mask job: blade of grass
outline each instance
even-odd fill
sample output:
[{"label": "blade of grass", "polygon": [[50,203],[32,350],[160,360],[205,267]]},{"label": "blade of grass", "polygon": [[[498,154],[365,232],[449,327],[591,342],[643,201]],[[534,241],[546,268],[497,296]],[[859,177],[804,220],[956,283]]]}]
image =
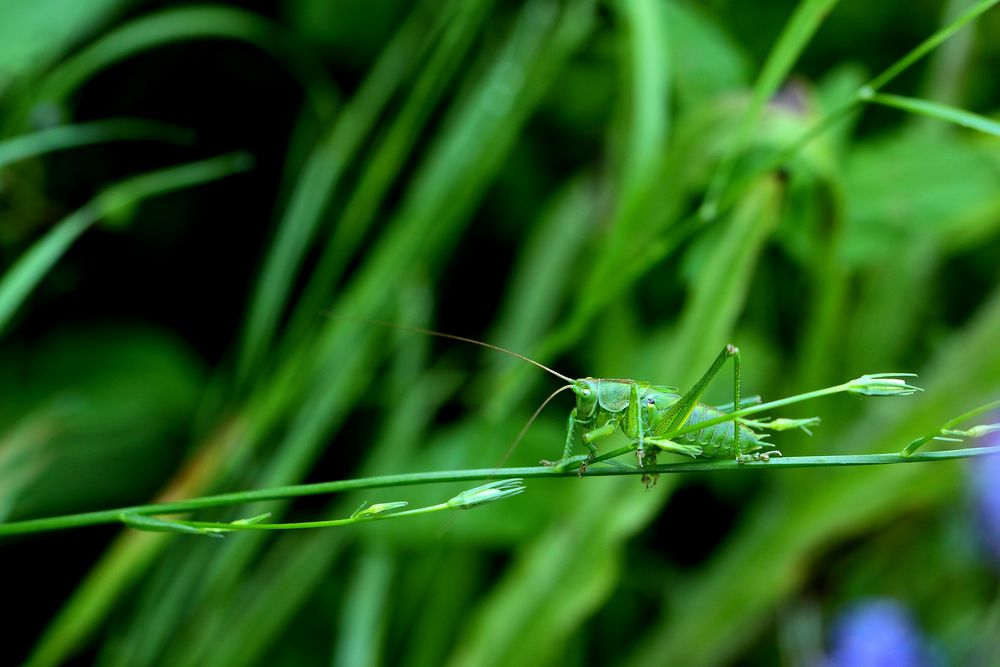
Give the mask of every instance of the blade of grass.
[{"label": "blade of grass", "polygon": [[325,118],[331,113],[338,96],[329,79],[321,62],[301,46],[297,38],[280,26],[254,13],[230,7],[205,5],[207,6],[172,8],[146,14],[127,23],[106,34],[62,64],[43,80],[37,101],[61,104],[81,86],[97,74],[122,61],[149,50],[173,43],[204,39],[225,39],[242,41],[257,47],[283,64],[302,86],[318,117]]},{"label": "blade of grass", "polygon": [[[171,539],[169,535],[146,533],[125,532],[120,535],[105,552],[48,624],[25,663],[26,667],[45,667],[62,664],[83,645],[109,611],[120,601],[120,597],[160,555]],[[166,502],[203,491],[218,465],[218,460],[225,457],[240,438],[241,425],[230,422],[213,437],[195,460],[191,462],[159,496],[158,501]]]},{"label": "blade of grass", "polygon": [[828,14],[835,6],[838,0],[802,0],[796,8],[771,51],[754,85],[750,103],[740,123],[735,139],[727,148],[716,169],[698,213],[702,220],[713,220],[718,213],[719,203],[728,186],[737,160],[745,150],[751,136],[758,124],[764,107],[787,78],[792,68]]},{"label": "blade of grass", "polygon": [[[670,93],[671,73],[669,32],[665,29],[665,21],[659,3],[636,0],[621,4],[622,19],[626,27],[623,47],[622,78],[628,82],[627,92],[620,104],[621,127],[611,130],[621,138],[616,142],[619,164],[610,187],[616,190],[612,218],[605,237],[602,241],[603,251],[596,256],[585,276],[577,312],[587,314],[596,312],[595,303],[605,291],[603,286],[619,274],[638,237],[642,237],[645,223],[644,209],[650,198],[655,198],[656,177],[663,162],[670,131]],[[584,316],[573,313],[572,323],[581,323]],[[552,351],[549,343],[544,351]]]},{"label": "blade of grass", "polygon": [[[588,217],[593,212],[593,193],[582,180],[571,185],[566,193],[558,195],[551,212],[546,211],[536,236],[530,239],[515,274],[508,307],[501,319],[499,342],[516,347],[503,331],[512,331],[528,345],[532,331],[544,328],[544,321],[552,317],[547,306],[572,278],[572,272],[559,270],[572,260],[583,241]],[[226,621],[234,640],[239,634],[238,628],[253,628],[254,644],[263,644],[276,637],[317,587],[347,540],[335,532],[318,532],[313,535],[297,536],[294,543],[280,543],[268,557],[266,570],[279,573],[253,585],[255,595],[247,604],[247,614]],[[422,389],[423,383],[414,379],[399,384],[406,389],[384,436],[373,449],[362,471],[372,474],[387,473],[386,462],[405,461],[426,427],[426,421],[443,398],[433,383]],[[362,497],[352,496],[330,506],[328,514],[338,515],[355,508]],[[513,396],[521,395],[532,375],[525,375],[505,386]],[[404,349],[414,349],[427,344],[427,339],[406,334],[403,340]],[[238,642],[241,656],[251,656],[255,649],[240,638],[225,655],[232,655]],[[398,321],[415,322],[412,317],[404,316]],[[530,298],[522,298],[526,291],[530,292]],[[498,408],[503,402],[493,401]]]},{"label": "blade of grass", "polygon": [[430,30],[425,28],[430,3],[423,3],[415,8],[387,46],[356,94],[345,106],[309,156],[296,181],[294,190],[277,226],[275,239],[271,243],[251,299],[237,363],[237,380],[245,384],[257,370],[273,339],[295,278],[305,253],[314,238],[327,205],[345,171],[354,159],[397,89],[411,74],[453,10],[453,6],[441,13]]},{"label": "blade of grass", "polygon": [[[426,665],[441,665],[453,638],[450,629],[457,627],[480,590],[484,566],[477,551],[446,545],[427,551],[407,562],[407,580],[402,582],[397,604],[400,613],[415,622],[406,630],[405,638],[388,657],[392,664],[402,667],[422,667]],[[436,585],[441,571],[446,571],[453,585],[443,587]]]},{"label": "blade of grass", "polygon": [[0,142],[0,169],[19,161],[39,156],[48,153],[86,145],[120,141],[155,140],[184,145],[190,143],[192,136],[190,131],[176,126],[146,120],[120,118],[122,119],[109,119],[77,124],[60,126],[10,138]]},{"label": "blade of grass", "polygon": [[[543,210],[538,222],[533,225],[534,232],[525,242],[508,282],[509,286],[498,319],[495,336],[489,338],[501,346],[513,350],[524,350],[531,357],[532,349],[558,319],[559,307],[565,300],[575,275],[573,269],[592,230],[597,206],[589,177],[579,175],[562,188]],[[485,378],[490,387],[485,393],[489,398],[483,412],[490,422],[500,420],[501,414],[509,416],[509,408],[528,392],[529,384],[540,380],[537,374],[524,372],[529,370],[520,365],[503,365],[499,358],[490,367],[498,370]],[[500,368],[510,369],[501,373]]]},{"label": "blade of grass", "polygon": [[624,162],[620,173],[623,205],[627,205],[635,194],[648,188],[662,157],[669,133],[671,72],[669,36],[664,28],[665,21],[659,3],[644,0],[629,0],[620,6],[626,26],[627,61],[625,78],[629,81],[629,97],[626,104],[628,117],[628,134],[624,141]]},{"label": "blade of grass", "polygon": [[853,98],[838,109],[833,110],[806,132],[787,149],[781,153],[778,163],[782,163],[829,126],[839,121],[857,106],[866,101],[903,72],[950,38],[961,29],[997,4],[998,0],[982,0],[966,12],[947,25],[937,31],[858,90]]},{"label": "blade of grass", "polygon": [[691,366],[691,359],[708,359],[723,342],[728,340],[745,302],[758,260],[771,234],[778,224],[783,193],[780,183],[774,179],[759,180],[738,211],[734,212],[729,228],[716,247],[709,265],[698,272],[701,278],[693,289],[680,321],[678,335],[672,346],[690,353],[672,355],[663,376],[686,383],[693,381],[699,369]]},{"label": "blade of grass", "polygon": [[202,184],[244,171],[250,167],[250,159],[245,153],[234,153],[202,161],[159,170],[127,179],[106,188],[87,204],[59,222],[44,236],[15,261],[0,279],[0,334],[9,325],[16,312],[31,292],[82,233],[103,218],[112,224],[131,212],[137,204],[147,198]]},{"label": "blade of grass", "polygon": [[957,108],[931,101],[889,94],[875,94],[867,98],[867,102],[894,108],[935,119],[995,136],[1000,137],[1000,123],[989,118]]},{"label": "blade of grass", "polygon": [[311,328],[317,314],[330,303],[330,296],[371,223],[376,217],[390,187],[400,171],[459,65],[463,62],[473,39],[478,33],[491,5],[488,1],[462,4],[455,9],[455,16],[443,30],[424,66],[419,71],[415,82],[398,114],[380,139],[371,156],[364,164],[363,170],[327,242],[318,266],[310,276],[307,289],[296,305],[295,315],[289,329],[288,342],[293,345],[304,328]]},{"label": "blade of grass", "polygon": [[[436,258],[454,243],[472,208],[483,193],[551,79],[587,33],[591,16],[589,3],[573,4],[561,12],[555,4],[543,0],[531,3],[520,12],[513,31],[480,80],[457,103],[445,120],[439,141],[431,148],[398,212],[332,312],[356,317],[379,318],[394,287],[402,283],[407,268],[422,262],[437,266]],[[329,432],[338,426],[367,382],[367,368],[381,352],[369,328],[342,316],[327,319],[303,366],[292,359],[268,388],[281,394],[273,404],[298,405],[296,419],[266,471],[257,479],[256,484],[282,483],[301,477],[313,461]],[[179,664],[248,662],[253,659],[253,642],[219,644],[218,637],[201,631],[219,624],[199,616],[188,620],[200,637],[189,646],[177,646]],[[224,595],[242,573],[252,555],[264,545],[255,535],[231,544],[216,562],[218,575],[212,577],[212,595]],[[270,641],[274,638],[261,636],[256,642]],[[206,604],[204,610],[225,608]]]},{"label": "blade of grass", "polygon": [[350,667],[385,664],[382,657],[385,631],[389,615],[391,578],[395,567],[391,557],[384,548],[368,547],[361,552],[356,560],[354,572],[344,599],[340,615],[341,620],[333,653],[332,667]]},{"label": "blade of grass", "polygon": [[[971,58],[976,49],[975,33],[970,31],[956,36],[951,39],[934,53],[927,65],[927,75],[920,89],[921,96],[944,104],[955,105],[961,104],[967,83],[966,76],[968,68],[972,63]],[[942,24],[946,25],[950,23],[972,4],[974,0],[948,0],[942,6]]]},{"label": "blade of grass", "polygon": [[[820,488],[807,478],[794,479],[745,511],[745,521],[698,575],[685,580],[675,599],[684,601],[682,606],[668,604],[638,644],[629,664],[648,664],[648,660],[697,665],[717,664],[730,658],[761,626],[768,612],[797,589],[812,563],[823,554],[824,547],[841,538],[874,529],[916,503],[925,504],[945,497],[954,490],[955,477],[946,470],[928,471],[910,467],[894,467],[872,474],[861,472],[830,477]],[[840,438],[860,446],[886,448],[937,427],[972,404],[982,403],[1000,381],[1000,357],[995,346],[995,333],[1000,325],[1000,290],[996,290],[975,320],[953,337],[934,359],[931,369],[923,375],[933,395],[910,403],[888,421],[885,414],[857,422]],[[753,576],[747,576],[748,563],[752,565]]]},{"label": "blade of grass", "polygon": [[[945,42],[961,29],[997,4],[1000,0],[982,0],[950,23],[937,31],[885,70],[862,86],[846,101],[826,114],[810,128],[805,131],[786,148],[776,152],[774,156],[755,168],[753,173],[747,176],[743,182],[748,182],[755,174],[773,170],[788,162],[806,145],[818,136],[843,120],[885,86],[910,67],[936,48]],[[726,208],[742,185],[738,184],[719,192],[714,205],[708,212],[717,212]]]},{"label": "blade of grass", "polygon": [[[622,542],[654,516],[669,496],[673,484],[661,483],[654,497],[647,496],[638,504],[625,483],[609,483],[584,489],[577,487],[572,506],[592,508],[574,515],[570,535],[545,534],[519,550],[515,563],[500,579],[496,593],[481,603],[459,636],[463,639],[452,658],[452,664],[506,664],[535,652],[545,654],[562,649],[587,612],[607,596],[609,589],[603,588],[580,601],[581,608],[560,607],[563,618],[544,616],[539,612],[553,603],[551,591],[572,588],[584,575],[586,559],[579,559],[579,554],[597,544],[602,552],[614,553],[621,549]],[[722,344],[711,336],[728,337],[741,308],[757,257],[776,219],[780,189],[771,181],[764,181],[733,215],[732,225],[722,228],[725,234],[704,273],[713,279],[698,282],[689,297],[675,343],[666,347],[670,352],[668,377],[689,382],[700,369],[693,368],[688,360],[706,357]],[[601,474],[617,474],[618,468],[598,469]],[[492,623],[505,630],[499,636]]]}]

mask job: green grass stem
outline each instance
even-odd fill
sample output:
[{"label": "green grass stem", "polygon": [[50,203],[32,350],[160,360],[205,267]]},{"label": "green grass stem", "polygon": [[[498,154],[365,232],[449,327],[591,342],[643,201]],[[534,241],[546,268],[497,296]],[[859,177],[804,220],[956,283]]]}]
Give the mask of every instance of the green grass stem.
[{"label": "green grass stem", "polygon": [[[592,467],[581,473],[575,470],[558,470],[547,466],[473,469],[399,474],[228,493],[168,503],[144,505],[0,524],[0,537],[123,522],[123,515],[156,515],[185,513],[208,508],[233,506],[249,502],[282,500],[364,489],[373,489],[439,483],[515,478],[529,479],[579,477],[585,478],[629,475],[672,474],[742,470],[766,470],[802,468],[860,466],[934,462],[1000,454],[1000,446],[994,446],[919,453],[907,456],[898,452],[873,454],[789,457],[739,463],[734,460],[696,461],[643,467]],[[314,527],[307,523],[300,527]],[[209,527],[219,527],[213,523]]]}]

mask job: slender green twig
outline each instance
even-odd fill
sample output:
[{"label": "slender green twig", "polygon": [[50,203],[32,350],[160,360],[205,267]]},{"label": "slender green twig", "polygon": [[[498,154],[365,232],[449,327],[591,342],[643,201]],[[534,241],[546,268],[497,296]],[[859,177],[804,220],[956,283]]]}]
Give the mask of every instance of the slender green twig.
[{"label": "slender green twig", "polygon": [[315,521],[272,524],[263,522],[272,515],[267,513],[250,518],[225,523],[219,522],[193,521],[172,519],[165,520],[138,513],[123,513],[120,520],[128,526],[142,530],[221,537],[224,533],[242,530],[285,530],[332,527],[372,521],[414,516],[441,511],[469,509],[522,493],[525,489],[520,478],[508,478],[494,481],[460,493],[445,502],[419,508],[401,510],[409,505],[406,501],[383,503],[367,506],[363,505],[348,518]]},{"label": "slender green twig", "polygon": [[717,214],[716,207],[730,179],[737,159],[745,148],[766,104],[789,74],[793,66],[833,7],[837,4],[836,0],[802,0],[790,18],[770,53],[754,85],[750,103],[737,129],[734,140],[723,156],[709,184],[705,199],[699,211],[699,219],[710,220]]},{"label": "slender green twig", "polygon": [[[659,436],[662,439],[669,440],[722,423],[740,420],[744,417],[754,414],[793,404],[840,393],[849,393],[872,396],[902,396],[912,394],[923,390],[907,383],[906,378],[916,377],[909,373],[879,373],[864,375],[848,382],[764,403],[760,403],[743,408],[737,411],[724,414],[718,417],[690,424]],[[590,463],[601,462],[618,457],[636,449],[635,442],[626,446],[600,455],[588,462]],[[799,427],[811,425],[814,420],[776,420],[790,422],[789,427],[795,427],[794,422],[801,422]]]},{"label": "slender green twig", "polygon": [[984,424],[964,430],[955,430],[955,426],[960,423],[991,411],[1000,409],[1000,399],[977,407],[944,423],[939,429],[925,435],[912,441],[903,449],[902,454],[906,456],[911,456],[921,447],[932,440],[938,440],[950,442],[960,442],[965,438],[978,438],[994,432],[1000,431],[1000,424]]},{"label": "slender green twig", "polygon": [[[863,85],[849,98],[825,115],[790,144],[755,169],[754,173],[768,172],[786,163],[815,138],[842,120],[862,104],[872,101],[875,94],[915,63],[946,41],[961,29],[997,4],[1000,0],[981,0],[966,12],[930,36],[878,75]],[[745,177],[731,188],[727,188],[729,171],[722,171],[723,176],[714,184],[700,210],[701,219],[712,219],[738,197],[733,193],[740,190],[740,184],[751,181],[751,176]]]},{"label": "slender green twig", "polygon": [[776,158],[783,163],[824,130],[844,117],[859,105],[868,101],[880,90],[900,74],[951,37],[955,33],[982,14],[992,8],[999,0],[981,0],[962,15],[930,36],[905,55],[857,90],[855,94],[840,107],[829,113]]},{"label": "slender green twig", "polygon": [[[733,421],[754,414],[793,404],[840,393],[852,393],[864,395],[908,395],[921,390],[917,387],[908,384],[901,378],[916,377],[911,374],[903,373],[882,373],[862,376],[849,382],[764,403],[754,405],[710,419],[688,425],[662,435],[662,439],[672,439],[722,423]],[[636,448],[634,443],[599,456],[593,462],[602,462],[632,451]]]},{"label": "slender green twig", "polygon": [[792,457],[739,463],[733,460],[697,461],[642,467],[591,467],[582,473],[575,470],[560,470],[545,466],[477,469],[399,474],[229,493],[167,503],[143,505],[107,510],[0,524],[0,536],[5,536],[106,524],[123,523],[151,515],[180,514],[207,508],[231,506],[255,501],[282,500],[349,491],[437,483],[518,478],[602,477],[607,476],[654,474],[669,474],[733,470],[860,466],[939,461],[1000,454],[1000,446],[919,453],[908,456],[899,453],[852,455]]}]

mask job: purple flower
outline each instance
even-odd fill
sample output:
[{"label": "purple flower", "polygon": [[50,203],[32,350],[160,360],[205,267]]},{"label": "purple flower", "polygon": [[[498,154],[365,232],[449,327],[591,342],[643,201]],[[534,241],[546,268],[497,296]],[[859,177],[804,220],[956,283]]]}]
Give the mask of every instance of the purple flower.
[{"label": "purple flower", "polygon": [[[975,458],[970,468],[972,494],[977,523],[984,544],[996,562],[1000,566],[1000,455]],[[1000,432],[994,432],[984,438],[983,446],[1000,446]],[[994,414],[1000,421],[1000,414]]]},{"label": "purple flower", "polygon": [[823,667],[922,667],[932,663],[922,637],[906,608],[900,603],[891,599],[884,598],[866,600],[855,604],[843,613],[836,624],[832,639],[832,650]]}]

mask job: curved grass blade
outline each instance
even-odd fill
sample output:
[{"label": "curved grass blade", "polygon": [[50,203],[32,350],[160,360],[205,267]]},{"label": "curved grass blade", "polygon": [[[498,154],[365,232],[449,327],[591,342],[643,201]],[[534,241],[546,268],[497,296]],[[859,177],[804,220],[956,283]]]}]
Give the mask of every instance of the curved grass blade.
[{"label": "curved grass blade", "polygon": [[771,99],[788,76],[791,69],[826,17],[836,4],[838,0],[803,0],[787,23],[765,63],[754,85],[751,100],[740,124],[735,138],[726,151],[716,169],[703,202],[699,210],[701,220],[712,220],[717,216],[721,198],[728,185],[737,160],[743,152],[758,123],[765,104]]},{"label": "curved grass blade", "polygon": [[59,222],[44,236],[15,261],[0,279],[0,335],[4,331],[19,308],[31,292],[82,233],[98,221],[104,219],[113,224],[121,224],[125,215],[144,199],[176,190],[198,185],[246,170],[252,162],[246,153],[234,153],[201,161],[159,170],[127,179],[106,188],[87,204]]},{"label": "curved grass blade", "polygon": [[301,84],[318,116],[325,119],[332,111],[338,95],[328,78],[320,61],[303,48],[293,35],[278,25],[250,12],[225,6],[200,6],[168,9],[144,15],[108,33],[64,63],[43,81],[40,100],[59,104],[93,76],[113,65],[148,50],[172,43],[203,39],[228,39],[242,41],[258,47],[285,65],[290,74]]},{"label": "curved grass blade", "polygon": [[[627,537],[649,521],[667,500],[672,484],[662,481],[656,493],[637,502],[636,497],[624,492],[625,485],[609,484],[577,492],[574,498],[580,513],[567,521],[567,531],[547,532],[520,549],[513,565],[505,571],[492,594],[474,608],[470,622],[461,630],[462,639],[449,664],[501,665],[527,658],[533,652],[548,654],[566,646],[566,642],[586,616],[577,605],[560,606],[556,617],[541,615],[554,607],[553,592],[574,588],[589,564],[580,565],[574,554],[585,548],[608,554],[618,553]],[[765,179],[733,214],[731,223],[717,229],[724,234],[703,274],[711,278],[697,281],[686,305],[678,335],[668,344],[670,366],[658,362],[663,376],[688,382],[693,371],[689,360],[706,356],[715,344],[716,336],[727,337],[741,310],[756,261],[778,217],[780,187]],[[587,609],[592,609],[605,600],[613,586],[591,591]],[[588,468],[609,475],[623,474],[621,468],[594,466]],[[490,623],[501,623],[505,633],[499,638]]]},{"label": "curved grass blade", "polygon": [[[445,118],[439,139],[430,148],[397,214],[345,291],[341,305],[355,315],[378,317],[392,285],[399,285],[414,264],[438,265],[438,257],[470,219],[470,209],[478,201],[519,133],[526,118],[565,61],[589,32],[593,7],[586,2],[560,9],[555,3],[534,2],[519,14],[518,25],[495,58],[491,57],[481,80],[474,79]],[[255,485],[283,484],[303,474],[327,436],[342,421],[345,407],[357,399],[357,387],[367,384],[360,371],[379,350],[372,351],[372,336],[355,325],[329,321],[315,343],[282,365],[273,382],[261,387],[256,405],[264,404],[264,414],[254,409],[254,433],[268,428],[268,420],[287,408],[297,415],[291,431],[279,443],[268,469],[260,474]],[[210,664],[249,664],[278,637],[287,617],[275,618],[274,600],[255,598],[245,606],[246,614],[261,613],[270,629],[267,633],[250,617],[225,617],[214,601],[231,598],[235,586],[247,581],[249,560],[263,548],[262,535],[249,535],[225,544],[206,576],[192,582],[205,603],[180,621],[191,642],[167,647],[172,660]],[[255,628],[249,637],[234,630],[224,641],[213,629],[220,625]]]},{"label": "curved grass blade", "polygon": [[[747,509],[741,524],[735,527],[700,570],[684,581],[684,590],[675,593],[672,601],[683,600],[683,608],[666,600],[649,630],[636,643],[633,655],[624,664],[643,665],[648,663],[710,665],[725,663],[761,630],[761,614],[780,605],[803,585],[806,575],[839,538],[877,530],[902,512],[912,512],[916,502],[954,502],[958,469],[948,466],[931,470],[895,465],[878,473],[831,476],[820,489],[809,478],[790,478]],[[855,443],[886,450],[912,437],[913,430],[927,431],[985,392],[994,391],[1000,378],[1000,357],[996,352],[996,332],[1000,326],[1000,291],[995,289],[980,313],[934,357],[923,375],[935,390],[935,399],[915,402],[896,415],[892,423],[878,425],[878,415],[852,425],[842,437],[846,445],[856,447]],[[754,574],[734,584],[734,574],[749,563],[754,563]],[[973,448],[960,450],[978,455],[996,455],[997,448]],[[953,451],[916,453],[912,456],[949,456]],[[889,455],[904,460],[910,459],[899,452]]]},{"label": "curved grass blade", "polygon": [[189,144],[193,135],[190,131],[177,126],[145,120],[121,118],[60,126],[10,138],[0,142],[0,169],[16,162],[52,152],[92,144],[121,141],[142,140],[156,140],[179,144]]},{"label": "curved grass blade", "polygon": [[[489,10],[491,2],[463,3],[455,11],[425,63],[421,68],[400,110],[373,149],[327,242],[315,271],[311,274],[307,290],[297,304],[294,318],[288,328],[293,346],[298,332],[315,322],[315,315],[327,305],[330,293],[340,278],[377,214],[384,204],[386,195],[411,153],[411,149],[422,133],[434,109],[459,66],[464,60],[470,46]],[[364,111],[359,99],[359,113]]]},{"label": "curved grass blade", "polygon": [[306,160],[278,224],[252,296],[239,352],[237,375],[240,382],[249,379],[270,346],[303,258],[319,226],[324,212],[345,171],[352,162],[399,86],[411,75],[426,49],[430,47],[451,12],[443,12],[434,29],[427,31],[425,24],[428,8],[426,4],[413,11],[385,49],[356,94],[345,106]]},{"label": "curved grass blade", "polygon": [[[962,437],[969,437],[971,432],[966,431],[956,438],[949,438],[946,432],[950,431],[958,424],[990,411],[1000,408],[1000,400],[979,406],[944,423],[940,428],[910,442],[902,451],[903,455],[908,456],[912,455],[921,447],[932,440],[943,439],[954,441],[961,441]],[[995,424],[980,429],[983,433],[997,431]],[[970,437],[980,437],[974,429]]]},{"label": "curved grass blade", "polygon": [[873,94],[865,100],[872,103],[899,109],[912,113],[936,119],[994,136],[1000,137],[1000,123],[989,118],[961,109],[928,100],[888,94]]},{"label": "curved grass blade", "polygon": [[728,208],[738,196],[738,192],[755,174],[770,171],[786,163],[811,141],[841,121],[903,72],[950,38],[961,29],[997,4],[1000,0],[982,0],[960,16],[937,31],[860,88],[839,106],[831,110],[811,127],[805,131],[786,148],[776,152],[773,158],[766,160],[742,180],[731,188],[720,188],[717,196],[705,212],[716,214],[723,209]]}]

